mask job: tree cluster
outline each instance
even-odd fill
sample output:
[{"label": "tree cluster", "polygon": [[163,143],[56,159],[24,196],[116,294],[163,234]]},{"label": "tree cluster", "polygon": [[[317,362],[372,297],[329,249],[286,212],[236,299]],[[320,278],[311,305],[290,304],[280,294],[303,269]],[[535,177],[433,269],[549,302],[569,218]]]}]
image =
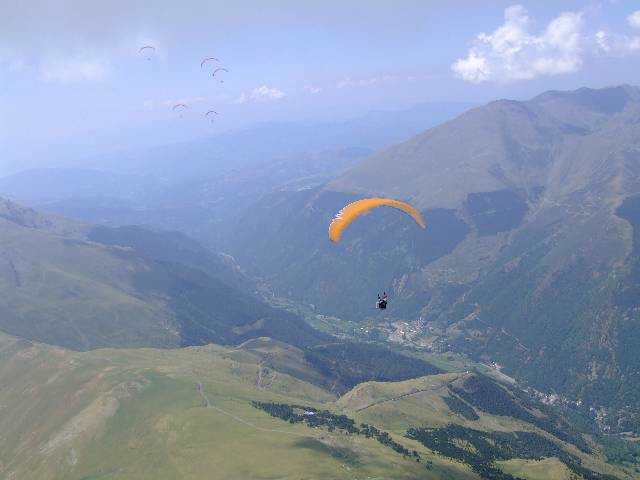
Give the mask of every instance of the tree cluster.
[{"label": "tree cluster", "polygon": [[319,410],[312,407],[274,403],[253,401],[251,405],[266,412],[272,416],[293,423],[304,423],[310,427],[315,428],[324,427],[331,431],[339,430],[352,435],[361,435],[369,438],[373,438],[383,445],[408,458],[415,459],[418,463],[422,459],[417,451],[408,449],[391,438],[389,433],[366,423],[362,423],[358,426],[353,420],[345,415],[335,414],[327,410]]}]

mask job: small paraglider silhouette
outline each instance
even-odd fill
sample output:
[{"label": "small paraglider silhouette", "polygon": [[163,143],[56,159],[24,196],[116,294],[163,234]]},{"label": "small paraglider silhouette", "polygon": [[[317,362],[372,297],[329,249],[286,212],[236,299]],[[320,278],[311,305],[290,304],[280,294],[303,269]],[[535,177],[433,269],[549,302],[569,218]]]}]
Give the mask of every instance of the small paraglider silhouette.
[{"label": "small paraglider silhouette", "polygon": [[215,116],[219,115],[218,112],[214,111],[215,110],[210,110],[205,113],[205,118],[210,118],[211,123],[214,123]]},{"label": "small paraglider silhouette", "polygon": [[153,46],[149,45],[145,45],[145,46],[140,47],[138,53],[145,56],[148,62],[149,61],[150,61],[155,53],[157,49]]},{"label": "small paraglider silhouette", "polygon": [[[212,74],[212,77],[216,78],[216,74],[218,74],[221,72],[229,72],[226,68],[220,67],[214,70]],[[224,80],[220,80],[220,83],[224,83]]]},{"label": "small paraglider silhouette", "polygon": [[172,111],[178,113],[181,119],[182,117],[184,112],[188,109],[188,105],[187,105],[183,103],[177,103],[172,107]]},{"label": "small paraglider silhouette", "polygon": [[220,63],[220,60],[214,57],[205,57],[201,62],[201,68],[204,68],[207,64],[215,62]]}]

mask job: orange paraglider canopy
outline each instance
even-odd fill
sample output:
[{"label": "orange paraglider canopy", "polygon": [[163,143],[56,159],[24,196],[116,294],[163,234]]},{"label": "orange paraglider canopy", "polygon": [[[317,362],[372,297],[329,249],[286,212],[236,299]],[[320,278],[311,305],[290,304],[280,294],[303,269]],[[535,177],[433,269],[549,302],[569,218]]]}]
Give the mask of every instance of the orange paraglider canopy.
[{"label": "orange paraglider canopy", "polygon": [[400,210],[410,215],[421,228],[426,228],[426,221],[420,212],[408,203],[393,199],[387,198],[366,198],[349,204],[342,209],[334,218],[331,223],[329,229],[329,237],[332,242],[337,243],[339,242],[343,233],[350,224],[360,216],[375,208],[382,206],[389,206]]}]

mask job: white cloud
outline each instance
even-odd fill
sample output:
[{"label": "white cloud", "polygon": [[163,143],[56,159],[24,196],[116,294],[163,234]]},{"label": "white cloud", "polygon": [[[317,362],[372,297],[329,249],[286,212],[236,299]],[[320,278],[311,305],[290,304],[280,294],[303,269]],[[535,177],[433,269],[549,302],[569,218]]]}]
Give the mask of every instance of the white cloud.
[{"label": "white cloud", "polygon": [[250,102],[261,102],[278,100],[282,99],[287,95],[282,91],[273,87],[268,87],[267,85],[263,85],[255,88],[250,92],[244,92],[236,99],[236,103],[242,104]]},{"label": "white cloud", "polygon": [[624,57],[624,56],[640,52],[640,36],[630,36],[613,33],[603,30],[599,30],[595,35],[595,42],[598,49],[598,53],[610,56]]},{"label": "white cloud", "polygon": [[200,104],[216,105],[220,102],[225,102],[231,100],[228,94],[219,94],[218,95],[208,96],[198,96],[162,99],[154,99],[150,98],[143,101],[142,104],[142,109],[146,111],[152,111],[156,109],[172,108],[178,104],[185,104],[188,108],[197,106]]},{"label": "white cloud", "polygon": [[610,49],[608,34],[603,30],[599,30],[601,31],[596,32],[595,37],[596,44],[603,52],[607,53],[611,50]]},{"label": "white cloud", "polygon": [[[199,96],[197,97],[189,97],[177,99],[168,99],[163,101],[162,104],[167,107],[172,107],[178,104],[183,104],[189,106],[196,104],[206,102],[208,99],[205,97]],[[145,102],[146,103],[149,101]]]},{"label": "white cloud", "polygon": [[[640,35],[632,35],[622,34],[602,29],[595,33],[594,38],[597,51],[598,54],[618,57],[622,57],[640,52]],[[628,24],[633,28],[640,29],[640,9],[630,14],[627,18]]]},{"label": "white cloud", "polygon": [[391,75],[387,74],[387,75],[358,79],[353,79],[349,77],[346,77],[337,84],[337,87],[341,89],[344,88],[351,88],[366,87],[389,82],[395,81],[400,79],[400,77],[396,75]]},{"label": "white cloud", "polygon": [[466,58],[458,59],[454,64],[452,68],[456,74],[465,80],[474,83],[478,83],[490,80],[492,73],[491,67],[487,58],[483,55],[475,51],[471,51]]},{"label": "white cloud", "polygon": [[[441,77],[439,75],[423,74],[409,75],[403,76],[395,74],[384,74],[376,76],[359,78],[355,79],[348,76],[340,80],[335,85],[338,89],[353,88],[360,88],[369,87],[391,83],[404,82],[416,82],[430,80]],[[323,87],[311,86],[305,86],[304,91],[311,94],[317,94],[324,91]]]},{"label": "white cloud", "polygon": [[338,88],[358,87],[369,86],[378,83],[378,78],[374,77],[366,79],[354,80],[349,77],[346,77],[337,84]]},{"label": "white cloud", "polygon": [[581,12],[564,12],[551,21],[544,30],[536,34],[532,32],[532,21],[524,7],[516,5],[505,9],[505,23],[490,34],[481,33],[476,38],[466,57],[457,60],[451,67],[455,74],[466,81],[477,83],[488,81],[505,82],[530,79],[544,75],[558,75],[577,71],[583,65],[584,43],[584,23]]},{"label": "white cloud", "polygon": [[53,82],[68,83],[83,81],[95,81],[102,80],[108,75],[109,69],[109,63],[103,60],[81,59],[55,59],[45,61],[41,66],[41,72],[44,80]]},{"label": "white cloud", "polygon": [[[24,72],[31,74],[47,82],[70,83],[102,81],[113,73],[112,68],[121,59],[138,55],[138,48],[147,42],[158,46],[158,40],[152,32],[163,30],[147,22],[155,10],[138,2],[119,0],[104,2],[90,2],[79,0],[61,0],[54,2],[46,0],[30,0],[26,2],[1,2],[0,29],[0,70],[11,69],[12,65],[25,64]],[[154,20],[155,25],[161,23]],[[160,48],[157,57],[161,54]]]},{"label": "white cloud", "polygon": [[432,80],[442,77],[440,75],[426,74],[424,75],[410,75],[406,77],[406,81],[410,82],[414,82]]}]

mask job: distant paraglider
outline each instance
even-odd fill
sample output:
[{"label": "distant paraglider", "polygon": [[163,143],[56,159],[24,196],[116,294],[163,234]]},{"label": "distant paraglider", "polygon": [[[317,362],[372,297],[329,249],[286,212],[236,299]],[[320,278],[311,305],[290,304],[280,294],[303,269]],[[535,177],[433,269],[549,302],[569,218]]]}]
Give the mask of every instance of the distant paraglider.
[{"label": "distant paraglider", "polygon": [[141,46],[138,52],[139,54],[145,56],[148,61],[152,59],[156,51],[155,47],[150,45]]},{"label": "distant paraglider", "polygon": [[[213,65],[215,67],[212,73],[212,77],[214,78],[222,72],[227,72],[229,71],[225,68],[215,65],[220,63],[220,60],[215,57],[205,57],[201,62],[201,68],[205,68],[209,65]],[[225,83],[221,78],[220,83]]]},{"label": "distant paraglider", "polygon": [[207,64],[215,62],[220,63],[220,60],[214,57],[205,57],[201,62],[201,68],[204,68]]},{"label": "distant paraglider", "polygon": [[[218,73],[218,75],[222,72],[224,72],[228,73],[228,71],[227,69],[222,67],[218,67],[213,71],[212,76],[213,77],[215,78]],[[224,80],[220,80],[221,83],[224,83]]]},{"label": "distant paraglider", "polygon": [[[230,71],[226,68],[222,67],[220,59],[213,56],[203,57],[200,63],[200,67],[213,77],[220,81],[220,83],[224,83],[224,77],[221,78],[222,74]],[[138,55],[139,55],[147,60],[152,60],[156,53],[156,47],[152,45],[143,45],[138,48]],[[172,112],[181,118],[190,108],[187,103],[167,103],[166,105],[172,107]],[[219,113],[214,110],[208,110],[203,116],[213,124]]]},{"label": "distant paraglider", "polygon": [[210,118],[211,123],[213,123],[215,118],[218,114],[219,113],[213,110],[210,110],[205,113],[205,118]]},{"label": "distant paraglider", "polygon": [[[213,56],[203,57],[200,63],[200,67],[213,77],[217,79],[220,83],[224,83],[224,77],[221,75],[230,71],[226,68],[222,67],[220,59]],[[138,48],[138,55],[147,60],[152,60],[157,53],[156,46],[149,44],[147,45],[143,45]],[[172,107],[172,112],[181,118],[190,108],[187,103],[174,103],[176,104],[167,103],[166,105]],[[213,123],[219,114],[216,110],[207,110],[203,117]]]},{"label": "distant paraglider", "polygon": [[180,117],[182,117],[184,112],[188,109],[188,105],[183,103],[177,103],[172,107],[172,111],[179,114]]},{"label": "distant paraglider", "polygon": [[338,243],[347,227],[359,217],[373,209],[382,206],[389,206],[400,210],[410,215],[421,228],[426,228],[426,221],[420,212],[408,203],[388,198],[367,198],[351,203],[346,206],[335,216],[330,225],[328,233],[330,241]]}]

